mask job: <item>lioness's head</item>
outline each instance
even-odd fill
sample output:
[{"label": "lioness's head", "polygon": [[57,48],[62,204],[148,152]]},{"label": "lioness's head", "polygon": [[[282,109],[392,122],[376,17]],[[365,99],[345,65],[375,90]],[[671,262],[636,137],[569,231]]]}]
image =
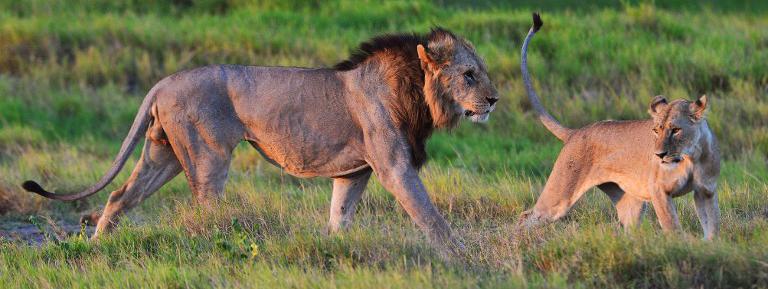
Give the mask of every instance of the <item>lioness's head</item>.
[{"label": "lioness's head", "polygon": [[653,132],[656,138],[654,154],[665,164],[680,162],[685,155],[691,155],[702,133],[700,129],[707,110],[707,97],[703,95],[693,103],[687,100],[676,100],[670,103],[662,96],[657,96],[651,101],[649,111],[654,121]]},{"label": "lioness's head", "polygon": [[[442,116],[447,119],[455,118],[455,115],[465,115],[475,122],[483,122],[488,120],[490,112],[495,109],[495,105],[499,98],[497,92],[488,75],[485,63],[476,53],[474,47],[468,42],[445,30],[437,28],[432,30],[428,37],[426,46],[419,44],[416,49],[425,75],[425,90],[434,89],[438,95],[431,100],[429,96],[426,101],[443,101],[447,103],[429,103],[431,109],[442,109],[446,115]],[[443,121],[436,119],[435,123],[442,123]]]}]

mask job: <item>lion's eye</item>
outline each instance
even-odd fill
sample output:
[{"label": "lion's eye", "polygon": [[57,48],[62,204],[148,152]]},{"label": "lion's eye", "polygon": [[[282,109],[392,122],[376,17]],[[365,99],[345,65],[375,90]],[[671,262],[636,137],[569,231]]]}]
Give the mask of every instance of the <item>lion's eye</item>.
[{"label": "lion's eye", "polygon": [[468,85],[473,85],[476,81],[475,77],[472,71],[466,71],[464,74],[464,78]]},{"label": "lion's eye", "polygon": [[679,128],[672,128],[671,131],[673,135],[676,135],[680,133],[681,131],[681,129]]}]

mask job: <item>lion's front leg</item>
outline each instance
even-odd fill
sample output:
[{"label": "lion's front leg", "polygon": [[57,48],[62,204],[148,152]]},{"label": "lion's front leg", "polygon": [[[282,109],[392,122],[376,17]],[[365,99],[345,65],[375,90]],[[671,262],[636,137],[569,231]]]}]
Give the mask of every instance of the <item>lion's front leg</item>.
[{"label": "lion's front leg", "polygon": [[412,219],[428,236],[431,242],[441,248],[446,254],[453,255],[464,249],[462,244],[453,237],[449,225],[437,210],[431,201],[421,180],[418,175],[418,171],[411,161],[410,149],[404,137],[396,134],[396,130],[392,127],[375,129],[366,133],[365,145],[367,153],[367,161],[373,169],[384,188],[391,192]]},{"label": "lion's front leg", "polygon": [[416,224],[425,232],[433,243],[450,254],[455,254],[464,249],[463,245],[452,236],[452,232],[448,224],[434,206],[427,193],[422,182],[418,176],[416,169],[408,165],[393,167],[375,168],[378,177],[383,186],[394,195],[397,200]]},{"label": "lion's front leg", "polygon": [[328,232],[334,233],[347,228],[351,222],[354,215],[356,206],[362,196],[371,174],[371,169],[363,172],[357,173],[353,176],[346,177],[334,178],[332,198],[330,210],[330,217],[328,225]]}]

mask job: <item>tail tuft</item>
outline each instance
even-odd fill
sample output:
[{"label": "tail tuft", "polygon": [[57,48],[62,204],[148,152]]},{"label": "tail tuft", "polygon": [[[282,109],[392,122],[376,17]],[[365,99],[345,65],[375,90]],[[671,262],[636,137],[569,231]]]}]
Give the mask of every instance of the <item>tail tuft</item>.
[{"label": "tail tuft", "polygon": [[533,18],[533,31],[536,32],[543,26],[543,22],[541,19],[540,15],[538,13],[534,13],[532,14]]},{"label": "tail tuft", "polygon": [[37,182],[31,180],[27,180],[22,184],[22,188],[30,192],[41,194],[47,193],[47,191],[40,186]]},{"label": "tail tuft", "polygon": [[528,46],[531,40],[538,30],[544,25],[538,13],[532,13],[533,25],[529,31],[523,43],[521,53],[521,70],[526,91],[531,104],[535,110],[539,119],[546,128],[561,140],[565,141],[570,137],[572,130],[564,126],[551,116],[541,104],[533,86],[527,65],[527,60]]}]

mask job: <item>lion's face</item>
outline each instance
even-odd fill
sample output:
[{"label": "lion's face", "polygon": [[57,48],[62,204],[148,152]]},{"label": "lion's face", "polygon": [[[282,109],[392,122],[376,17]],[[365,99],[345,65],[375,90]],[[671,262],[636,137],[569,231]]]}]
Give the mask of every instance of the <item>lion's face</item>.
[{"label": "lion's face", "polygon": [[483,122],[488,120],[490,112],[494,110],[498,99],[498,94],[488,75],[485,65],[482,61],[471,48],[459,45],[456,49],[453,59],[447,66],[443,68],[439,77],[444,89],[453,99],[458,105],[463,115],[468,117],[475,122]]},{"label": "lion's face", "polygon": [[707,100],[706,96],[701,96],[696,102],[690,102],[686,100],[677,100],[670,103],[662,96],[658,96],[651,102],[649,113],[653,116],[654,122],[653,132],[656,138],[654,154],[665,164],[674,164],[680,162],[686,156],[690,156],[693,152],[701,136],[701,125],[707,106]]},{"label": "lion's face", "polygon": [[477,54],[470,43],[442,30],[434,30],[429,38],[428,48],[419,48],[419,57],[427,75],[427,81],[432,81],[431,85],[435,86],[448,97],[452,103],[454,113],[465,116],[476,122],[484,122],[488,120],[490,112],[494,110],[499,97],[496,89],[488,75],[485,64]]}]

